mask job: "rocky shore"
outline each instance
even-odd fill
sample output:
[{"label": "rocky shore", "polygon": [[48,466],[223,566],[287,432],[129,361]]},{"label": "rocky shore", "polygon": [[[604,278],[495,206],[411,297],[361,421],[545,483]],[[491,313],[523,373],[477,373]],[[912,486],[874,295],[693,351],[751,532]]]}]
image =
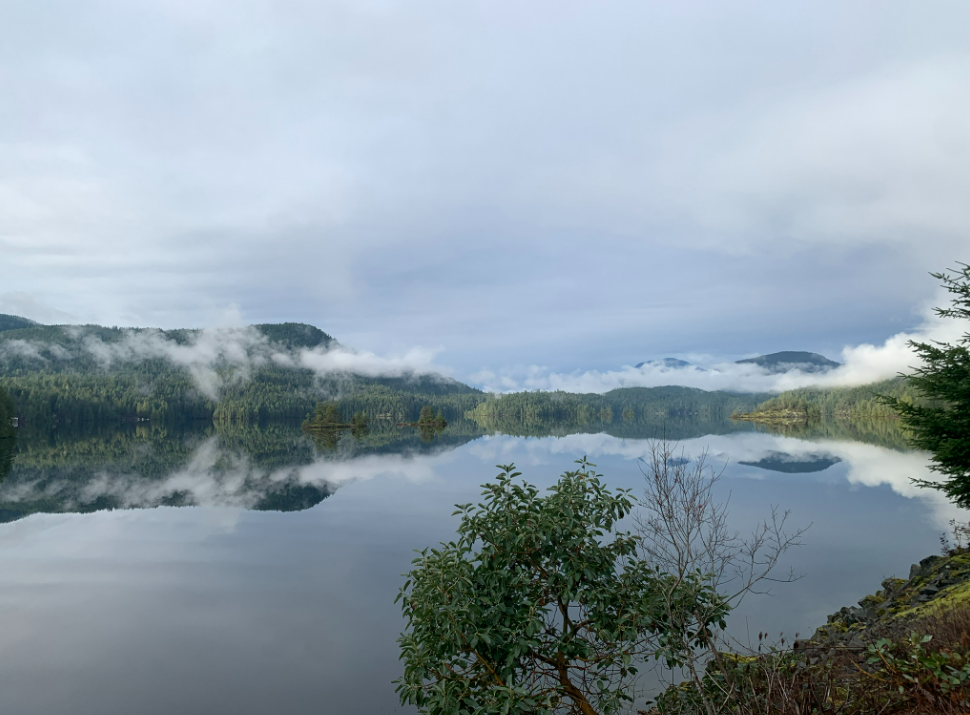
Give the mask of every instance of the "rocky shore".
[{"label": "rocky shore", "polygon": [[930,556],[911,566],[908,578],[889,578],[883,581],[880,590],[861,599],[857,605],[845,607],[829,616],[825,625],[817,629],[811,639],[796,643],[796,649],[834,644],[860,648],[869,644],[889,629],[898,630],[907,623],[963,605],[970,606],[970,553],[959,552],[945,556],[937,555]]}]

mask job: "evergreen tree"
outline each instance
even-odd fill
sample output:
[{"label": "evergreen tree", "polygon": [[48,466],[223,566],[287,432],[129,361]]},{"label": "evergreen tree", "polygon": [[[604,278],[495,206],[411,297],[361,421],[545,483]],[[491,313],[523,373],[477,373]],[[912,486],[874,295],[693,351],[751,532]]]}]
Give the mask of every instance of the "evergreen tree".
[{"label": "evergreen tree", "polygon": [[[922,365],[914,370],[908,381],[929,402],[917,404],[891,397],[884,398],[900,415],[904,423],[912,432],[912,443],[932,453],[932,469],[945,477],[943,481],[921,482],[921,485],[940,489],[959,506],[970,507],[970,333],[966,333],[955,344],[910,341],[911,346],[922,361]],[[963,320],[970,319],[970,265],[959,264],[963,268],[952,273],[933,274],[952,295],[952,307],[935,309],[938,316]]]},{"label": "evergreen tree", "polygon": [[432,424],[434,421],[434,411],[433,407],[429,405],[426,405],[421,408],[418,423],[424,425]]},{"label": "evergreen tree", "polygon": [[341,425],[344,423],[343,418],[339,409],[335,404],[325,404],[321,403],[317,408],[317,414],[316,421],[319,426],[332,425]]}]

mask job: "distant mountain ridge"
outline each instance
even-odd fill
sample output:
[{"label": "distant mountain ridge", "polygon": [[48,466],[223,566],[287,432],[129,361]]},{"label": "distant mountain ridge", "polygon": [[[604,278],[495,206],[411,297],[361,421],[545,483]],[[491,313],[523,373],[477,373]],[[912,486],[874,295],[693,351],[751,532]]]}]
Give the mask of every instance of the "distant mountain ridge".
[{"label": "distant mountain ridge", "polygon": [[[186,345],[205,331],[196,328],[164,329],[133,327],[107,327],[95,324],[75,325],[45,325],[17,316],[0,314],[0,344],[10,341],[25,341],[40,347],[42,352],[50,346],[59,345],[63,348],[80,345],[85,339],[96,339],[108,344],[117,343],[129,336],[153,334],[179,345]],[[316,327],[305,323],[286,322],[274,324],[257,324],[249,326],[268,340],[284,349],[313,348],[321,346],[325,348],[336,347],[340,345],[333,337]],[[45,354],[45,358],[56,358],[57,354]]]},{"label": "distant mountain ridge", "polygon": [[[763,368],[772,373],[781,373],[796,369],[810,373],[823,373],[842,365],[817,353],[802,351],[782,351],[745,359],[739,360],[734,364],[753,364]],[[653,367],[672,370],[682,369],[692,367],[696,370],[705,370],[682,359],[667,357],[665,358],[648,360],[636,364],[635,368]]]},{"label": "distant mountain ridge", "polygon": [[674,369],[679,369],[692,366],[692,363],[679,359],[667,357],[666,358],[650,360],[638,363],[635,367],[639,369],[647,366]]},{"label": "distant mountain ridge", "polygon": [[801,351],[783,351],[736,361],[736,364],[754,364],[764,368],[773,373],[779,373],[797,369],[803,372],[815,373],[826,372],[841,366],[841,363],[831,360],[817,353]]}]

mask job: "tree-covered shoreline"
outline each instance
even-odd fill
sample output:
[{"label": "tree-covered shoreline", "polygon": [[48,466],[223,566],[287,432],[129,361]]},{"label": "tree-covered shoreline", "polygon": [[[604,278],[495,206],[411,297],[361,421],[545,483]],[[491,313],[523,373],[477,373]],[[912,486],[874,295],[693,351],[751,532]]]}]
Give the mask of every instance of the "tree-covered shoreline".
[{"label": "tree-covered shoreline", "polygon": [[900,376],[888,380],[856,387],[835,387],[831,388],[809,387],[787,391],[762,402],[749,412],[740,412],[734,417],[754,421],[793,421],[816,420],[828,417],[843,418],[898,418],[898,410],[885,400],[886,396],[912,404],[920,402],[925,399],[906,377]]}]

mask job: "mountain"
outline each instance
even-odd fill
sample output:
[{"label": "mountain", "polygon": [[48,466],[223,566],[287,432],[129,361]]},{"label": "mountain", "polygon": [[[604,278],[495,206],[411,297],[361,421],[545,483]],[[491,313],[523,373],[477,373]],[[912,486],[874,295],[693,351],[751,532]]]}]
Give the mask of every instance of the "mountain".
[{"label": "mountain", "polygon": [[[801,351],[784,351],[736,361],[739,364],[756,364],[773,373],[780,373],[798,369],[804,372],[818,373],[827,371],[840,366],[840,363],[830,360],[819,354]],[[653,367],[673,370],[691,367],[697,370],[704,370],[689,362],[679,359],[668,357],[667,358],[648,360],[637,364],[635,368]]]},{"label": "mountain", "polygon": [[781,373],[796,369],[810,373],[823,373],[840,366],[841,364],[816,353],[800,351],[783,351],[746,359],[738,360],[735,364],[754,364],[762,367],[773,373]]},{"label": "mountain", "polygon": [[668,357],[669,358],[658,359],[641,362],[634,367],[638,368],[642,368],[646,366],[666,368],[674,369],[678,369],[692,366],[692,364],[686,361]]},{"label": "mountain", "polygon": [[339,399],[388,420],[413,421],[424,404],[443,409],[450,422],[474,406],[481,391],[447,377],[398,369],[387,375],[375,375],[372,361],[359,362],[352,352],[316,326],[300,323],[259,324],[242,328],[202,330],[190,329],[165,330],[84,325],[40,325],[15,316],[5,316],[9,329],[0,332],[0,387],[13,399],[21,424],[94,424],[113,421],[178,423],[200,420],[245,424],[275,420],[301,420],[321,401]]},{"label": "mountain", "polygon": [[150,328],[123,328],[94,325],[43,325],[15,316],[0,316],[0,323],[11,326],[0,332],[0,375],[42,371],[50,373],[122,372],[138,364],[154,360],[168,360],[170,366],[193,361],[193,348],[200,358],[211,356],[214,363],[220,357],[229,362],[266,357],[275,352],[282,353],[302,349],[329,349],[341,346],[334,338],[318,328],[300,323],[260,324],[245,328],[205,331],[197,329],[162,330]]}]

